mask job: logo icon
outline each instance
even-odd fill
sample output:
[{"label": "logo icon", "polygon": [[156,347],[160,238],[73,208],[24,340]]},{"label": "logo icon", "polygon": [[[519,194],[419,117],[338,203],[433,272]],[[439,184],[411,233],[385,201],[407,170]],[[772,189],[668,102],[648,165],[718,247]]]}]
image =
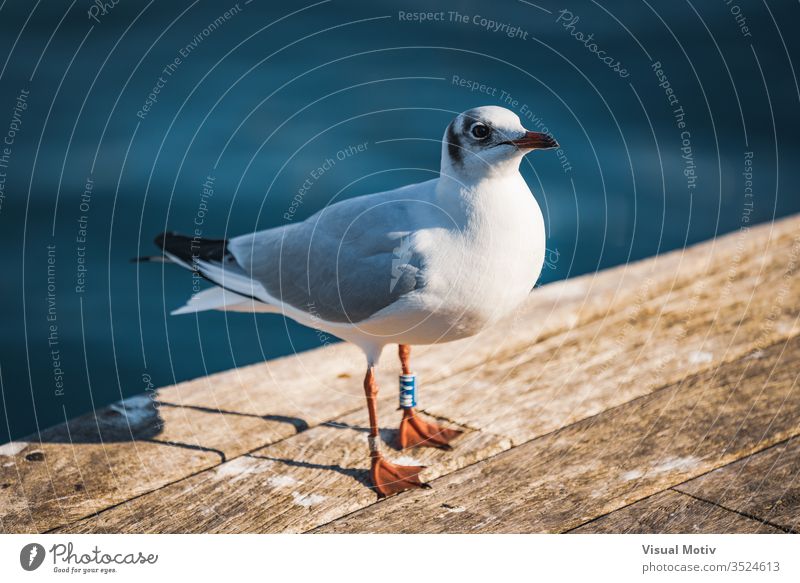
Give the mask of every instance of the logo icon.
[{"label": "logo icon", "polygon": [[33,571],[40,567],[45,558],[45,550],[43,546],[37,543],[30,543],[23,547],[20,553],[20,563],[23,569],[27,571]]},{"label": "logo icon", "polygon": [[403,271],[408,267],[412,257],[411,241],[408,236],[402,237],[398,246],[393,249],[393,256],[391,268],[390,293],[392,292],[403,274]]}]

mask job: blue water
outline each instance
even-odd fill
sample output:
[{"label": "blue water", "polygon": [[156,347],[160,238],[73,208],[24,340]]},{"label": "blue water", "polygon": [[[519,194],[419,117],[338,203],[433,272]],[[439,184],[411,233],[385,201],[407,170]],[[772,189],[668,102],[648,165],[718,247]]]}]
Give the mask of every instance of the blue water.
[{"label": "blue water", "polygon": [[[545,212],[550,253],[543,284],[659,253],[800,210],[798,191],[798,87],[792,63],[799,51],[791,26],[800,15],[797,3],[655,2],[498,2],[330,2],[316,3],[134,2],[123,0],[103,13],[87,0],[33,3],[8,0],[0,12],[0,141],[0,191],[0,234],[2,244],[0,380],[2,384],[0,443],[146,389],[148,380],[158,386],[320,345],[318,334],[277,317],[204,313],[197,318],[165,316],[192,294],[193,278],[179,269],[128,263],[130,257],[153,252],[152,236],[165,229],[191,232],[197,225],[207,237],[233,235],[304,218],[331,201],[431,178],[438,169],[441,134],[455,113],[483,104],[505,105],[518,112],[529,129],[550,130],[564,152],[531,154],[522,170]],[[408,21],[405,13],[434,10],[438,20]],[[329,159],[335,161],[315,177],[311,173]],[[301,203],[292,199],[308,179]]]}]

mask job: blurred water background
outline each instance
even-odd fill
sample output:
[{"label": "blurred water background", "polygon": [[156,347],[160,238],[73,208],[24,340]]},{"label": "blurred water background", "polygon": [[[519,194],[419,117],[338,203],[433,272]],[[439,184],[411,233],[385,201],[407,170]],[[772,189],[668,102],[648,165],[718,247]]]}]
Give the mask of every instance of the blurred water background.
[{"label": "blurred water background", "polygon": [[797,55],[797,37],[788,28],[800,15],[797,3],[675,2],[507,1],[277,3],[258,0],[234,2],[8,1],[0,3],[0,228],[3,263],[0,310],[0,443],[146,389],[319,346],[320,336],[280,317],[206,313],[196,316],[168,317],[193,291],[192,277],[181,269],[128,263],[130,257],[153,252],[152,236],[165,229],[191,232],[198,226],[209,237],[229,236],[305,218],[331,201],[429,179],[438,171],[441,135],[454,114],[477,105],[496,104],[514,109],[530,129],[551,131],[564,150],[530,155],[522,170],[545,213],[550,251],[543,284],[684,246],[800,210],[798,186],[798,85],[791,59]]}]

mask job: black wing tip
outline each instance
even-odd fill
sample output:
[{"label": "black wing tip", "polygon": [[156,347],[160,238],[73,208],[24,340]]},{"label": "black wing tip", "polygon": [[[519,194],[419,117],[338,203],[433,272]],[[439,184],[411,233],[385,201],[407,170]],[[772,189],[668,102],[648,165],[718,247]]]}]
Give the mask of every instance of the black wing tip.
[{"label": "black wing tip", "polygon": [[166,231],[159,234],[155,237],[153,241],[156,246],[163,250],[165,250],[169,242],[178,239],[184,240],[189,238],[185,236],[178,233],[169,231]]},{"label": "black wing tip", "polygon": [[143,256],[131,258],[130,261],[132,263],[145,263],[149,262],[162,263],[167,262],[165,257],[162,255],[158,255],[156,256]]},{"label": "black wing tip", "polygon": [[227,239],[213,239],[198,237],[192,237],[173,232],[167,231],[155,236],[154,242],[161,250],[174,256],[188,263],[197,258],[212,261],[222,261],[227,254]]}]

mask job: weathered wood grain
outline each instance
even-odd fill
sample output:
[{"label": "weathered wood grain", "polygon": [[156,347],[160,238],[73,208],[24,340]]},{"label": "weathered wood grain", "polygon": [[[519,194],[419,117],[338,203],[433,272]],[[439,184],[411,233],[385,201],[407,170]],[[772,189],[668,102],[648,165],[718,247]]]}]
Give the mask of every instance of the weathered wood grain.
[{"label": "weathered wood grain", "polygon": [[692,285],[648,300],[636,301],[623,310],[529,346],[504,360],[498,358],[425,387],[422,404],[429,413],[509,437],[515,443],[520,443],[632,399],[706,369],[760,350],[763,346],[799,333],[797,318],[800,283],[799,271],[800,239],[788,238],[774,244],[769,253],[743,257],[732,274],[726,269],[706,275]]},{"label": "weathered wood grain", "polygon": [[[796,280],[780,282],[795,248],[800,217],[792,218],[629,265],[539,288],[516,316],[479,336],[454,343],[414,349],[413,365],[422,380],[422,405],[433,413],[474,428],[491,429],[498,443],[510,445],[507,436],[521,442],[649,391],[690,372],[705,369],[798,332],[789,319]],[[363,410],[363,356],[352,345],[336,345],[159,389],[152,396],[158,407],[143,395],[98,413],[99,424],[91,414],[24,441],[30,445],[0,450],[0,492],[0,530],[18,532],[45,530],[62,525],[268,445],[294,439],[297,432]],[[379,374],[383,403],[394,403],[397,366],[393,351],[387,350]],[[49,464],[36,464],[25,459],[32,452],[40,452]],[[693,319],[682,316],[683,307],[698,315]],[[81,482],[84,488],[79,495],[69,490]],[[613,330],[616,341],[608,345],[608,330]],[[561,379],[561,383],[543,383],[541,379]],[[661,346],[664,333],[669,334],[666,348]],[[769,328],[754,326],[761,319]],[[697,291],[700,280],[708,283]]]},{"label": "weathered wood grain", "polygon": [[[358,412],[218,466],[80,522],[63,527],[61,532],[300,532],[375,502],[376,494],[367,487],[369,463],[366,444],[367,412]],[[507,443],[493,435],[470,430],[458,439],[456,451],[446,452],[428,448],[399,452],[392,449],[396,431],[384,430],[381,435],[385,442],[384,452],[388,459],[409,465],[428,465],[422,478],[432,479],[509,448]],[[378,414],[388,422],[397,423],[400,414],[386,403]]]},{"label": "weathered wood grain", "polygon": [[[714,316],[687,306],[690,302],[709,305],[712,299],[703,295],[704,289],[685,288],[667,300],[658,297],[658,309],[636,308],[634,321],[628,313],[624,320],[638,323],[624,334],[613,337],[611,344],[597,341],[600,362],[587,367],[586,375],[594,378],[593,383],[581,378],[576,386],[567,385],[568,391],[561,384],[575,363],[581,339],[587,337],[584,327],[564,334],[575,336],[567,342],[557,336],[550,339],[554,345],[541,347],[546,362],[556,369],[546,380],[554,390],[547,393],[539,385],[533,393],[537,406],[530,406],[530,414],[513,410],[523,400],[514,390],[515,386],[497,386],[504,396],[487,402],[483,395],[463,389],[456,397],[485,416],[495,414],[499,423],[482,425],[483,419],[470,420],[469,425],[507,436],[504,447],[508,449],[518,427],[520,439],[542,434],[660,387],[668,380],[680,380],[690,373],[716,364],[714,358],[691,358],[702,347],[718,350],[717,363],[753,351],[760,327],[770,315],[778,325],[770,338],[780,338],[782,334],[796,334],[794,310],[789,305],[775,311],[775,283],[785,281],[784,255],[779,261],[763,261],[761,267],[745,264],[738,274],[740,289],[747,290],[746,301],[729,296],[729,302],[721,301]],[[177,502],[160,491],[131,505],[143,511],[134,514],[136,523],[119,519],[129,508],[114,509],[107,516],[89,521],[79,528],[90,530],[141,529],[155,528],[156,523],[144,522],[144,510],[156,507],[166,515]],[[295,523],[291,510],[278,521],[269,522],[229,508],[237,519],[224,525],[232,530],[280,531],[313,527],[312,523]],[[334,501],[340,515],[372,502],[372,497],[353,497],[345,502],[328,492],[341,488],[336,482],[321,481],[315,496]],[[637,363],[619,357],[644,351],[650,339],[666,336],[677,327],[676,341],[661,348],[667,356]],[[272,458],[282,458],[284,448],[296,448],[303,443],[326,442],[316,429],[260,451]],[[335,456],[317,464],[322,467],[336,465],[336,459],[359,459],[366,469],[362,443],[350,441],[349,448],[335,449]],[[196,524],[197,511],[189,509],[186,522],[172,521],[175,528],[185,532],[220,529],[220,525],[205,521]],[[535,360],[524,364],[514,363],[519,374],[541,375]],[[198,504],[205,504],[206,496],[225,497],[225,492],[218,489],[198,496]],[[336,516],[332,510],[316,513],[317,524]],[[800,288],[798,278],[791,277],[785,282],[790,291]],[[507,374],[509,363],[493,361],[492,365]],[[606,323],[591,326],[619,327],[618,319],[606,319]],[[424,399],[436,389],[436,382],[425,386]],[[783,240],[782,251],[790,252],[793,241]],[[262,511],[270,507],[266,500],[257,505]],[[581,382],[590,382],[591,393],[581,387]],[[548,414],[548,407],[556,407],[560,415]],[[593,354],[590,348],[583,357],[591,362]],[[448,416],[457,420],[465,418],[457,412]],[[187,484],[177,484],[174,491],[183,491]],[[592,333],[593,338],[604,335],[601,329]],[[189,482],[207,480],[202,474]],[[497,451],[490,448],[481,453],[487,455]],[[658,372],[665,370],[671,374],[659,377]],[[630,387],[618,383],[630,379]],[[250,500],[261,500],[259,496],[250,496]],[[638,375],[642,375],[642,382],[636,383]]]},{"label": "weathered wood grain", "polygon": [[[722,295],[731,295],[736,281],[743,278],[743,267],[791,248],[800,227],[800,216],[780,221],[652,258],[539,288],[513,317],[475,337],[442,345],[415,347],[413,357],[414,371],[428,383],[451,377],[456,372],[510,357],[544,339],[580,325],[613,315],[636,301],[645,301],[685,287],[711,274],[731,276]],[[348,401],[348,411],[360,407],[364,360],[359,350],[349,345],[337,344],[165,388],[159,392],[160,398],[173,403],[259,415],[310,416],[309,425],[314,425],[316,413],[329,404],[331,392]],[[393,350],[387,350],[379,370],[379,384],[392,386],[399,370]],[[744,253],[742,245],[759,249],[760,253]]]},{"label": "weathered wood grain", "polygon": [[[345,371],[347,360],[340,354],[346,346],[338,345],[316,352],[318,365],[332,373],[326,389],[312,383],[309,376],[298,374],[306,355],[281,359],[267,364],[227,372],[140,395],[44,431],[40,435],[0,447],[0,531],[5,532],[41,532],[75,521],[98,511],[253,450],[289,437],[321,422],[363,407],[362,370],[352,376]],[[201,386],[215,394],[215,401],[208,408],[183,397]],[[247,391],[261,391],[260,398],[269,400],[270,406],[262,409],[247,399]],[[382,379],[396,381],[389,371],[382,371]],[[258,374],[269,369],[269,378]]]},{"label": "weathered wood grain", "polygon": [[608,514],[569,532],[579,534],[595,533],[678,534],[682,533],[689,534],[770,533],[775,534],[784,532],[767,524],[722,508],[715,505],[672,490],[667,490]]},{"label": "weathered wood grain", "polygon": [[676,489],[738,512],[744,513],[795,532],[800,531],[800,439],[795,438],[769,448],[680,485]]},{"label": "weathered wood grain", "polygon": [[435,481],[433,490],[403,493],[382,503],[350,515],[322,527],[318,532],[560,532],[565,531],[797,434],[798,428],[796,414],[800,405],[800,392],[797,385],[800,339],[796,338],[764,349],[761,358],[742,359],[705,372],[515,448]]},{"label": "weathered wood grain", "polygon": [[152,441],[152,437],[159,433],[158,424],[163,420],[170,423],[177,411],[166,411],[160,421],[153,408],[140,401],[150,401],[146,396],[128,401],[128,407],[113,406],[96,416],[88,415],[71,421],[68,426],[62,426],[43,432],[40,444],[22,441],[0,446],[0,529],[4,532],[34,532],[46,530],[57,524],[67,523],[107,506],[161,486],[174,479],[176,466],[188,471],[219,463],[221,459],[219,452],[187,446],[178,447]]}]

